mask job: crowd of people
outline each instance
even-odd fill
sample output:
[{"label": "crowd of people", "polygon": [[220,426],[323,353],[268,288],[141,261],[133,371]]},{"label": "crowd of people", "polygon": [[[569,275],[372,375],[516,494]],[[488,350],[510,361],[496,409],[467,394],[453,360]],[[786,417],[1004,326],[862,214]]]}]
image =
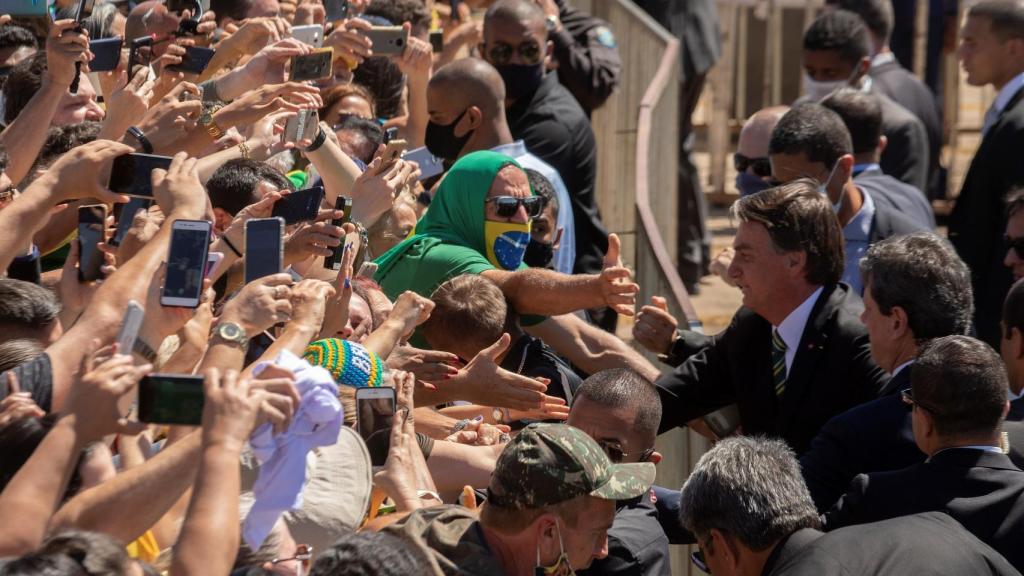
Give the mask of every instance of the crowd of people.
[{"label": "crowd of people", "polygon": [[[968,83],[997,92],[943,238],[930,200],[944,184],[941,120],[932,90],[900,65],[889,46],[895,21],[890,0],[836,0],[804,32],[804,97],[753,113],[738,136],[734,245],[710,261],[689,116],[719,49],[712,8],[699,1],[640,5],[687,43],[680,92],[680,274],[694,290],[706,264],[743,296],[728,328],[715,336],[684,329],[661,296],[640,307],[622,241],[603,225],[595,191],[598,155],[590,117],[615,91],[622,67],[610,25],[560,0],[471,0],[446,4],[413,0],[56,0],[39,12],[0,15],[0,270],[0,576],[241,575],[657,575],[683,573],[669,547],[690,545],[693,568],[714,574],[1020,574],[1024,560],[1024,282],[1024,210],[1024,172],[1010,154],[1024,139],[1024,2],[982,0],[967,11],[959,52]],[[683,426],[714,441],[681,487],[656,484],[658,434]],[[630,344],[615,333],[620,316],[633,317]]]}]

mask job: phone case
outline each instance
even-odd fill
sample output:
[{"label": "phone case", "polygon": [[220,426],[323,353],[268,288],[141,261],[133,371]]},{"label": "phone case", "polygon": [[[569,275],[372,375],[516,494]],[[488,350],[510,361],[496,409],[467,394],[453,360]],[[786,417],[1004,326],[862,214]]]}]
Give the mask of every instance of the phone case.
[{"label": "phone case", "polygon": [[306,81],[315,80],[331,76],[332,70],[333,48],[328,47],[318,49],[309,54],[296,56],[292,58],[291,63],[290,81]]},{"label": "phone case", "polygon": [[400,26],[380,27],[376,27],[360,32],[372,40],[372,50],[375,55],[394,55],[403,53],[408,43],[408,33]]},{"label": "phone case", "polygon": [[91,72],[102,72],[115,70],[120,62],[121,50],[123,43],[122,39],[118,38],[109,38],[90,41],[89,45],[90,51],[94,54],[94,58],[89,64],[89,68]]},{"label": "phone case", "polygon": [[292,28],[292,37],[308,45],[318,48],[322,47],[324,28],[319,25],[308,25],[306,26],[297,26]]}]

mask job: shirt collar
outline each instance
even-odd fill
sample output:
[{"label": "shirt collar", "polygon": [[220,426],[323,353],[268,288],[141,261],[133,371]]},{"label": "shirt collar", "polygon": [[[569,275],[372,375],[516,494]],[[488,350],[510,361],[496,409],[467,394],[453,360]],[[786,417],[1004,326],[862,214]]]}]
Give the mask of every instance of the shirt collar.
[{"label": "shirt collar", "polygon": [[928,458],[925,462],[930,462],[934,457],[943,452],[950,450],[967,449],[978,450],[995,453],[1003,454],[1004,452],[1001,447],[988,445],[969,445],[967,446],[959,446],[942,449],[937,451]]},{"label": "shirt collar", "polygon": [[856,189],[862,194],[863,203],[860,209],[842,230],[845,241],[869,241],[871,227],[875,211],[875,206],[871,197],[867,192],[859,188]]},{"label": "shirt collar", "polygon": [[896,367],[890,376],[893,378],[903,370],[913,364],[915,360],[913,358]]},{"label": "shirt collar", "polygon": [[1015,77],[1000,90],[993,104],[993,108],[1000,113],[1004,110],[1012,97],[1022,88],[1024,88],[1024,72]]},{"label": "shirt collar", "polygon": [[810,296],[787,316],[776,328],[777,331],[787,346],[787,349],[796,350],[799,345],[807,322],[817,300],[823,291],[823,287],[818,287]]},{"label": "shirt collar", "polygon": [[892,51],[876,54],[873,58],[871,62],[871,67],[873,68],[878,67],[891,62],[895,61],[895,55]]},{"label": "shirt collar", "polygon": [[507,144],[501,144],[492,148],[491,151],[509,156],[513,158],[517,158],[526,155],[527,151],[523,140],[518,140]]},{"label": "shirt collar", "polygon": [[853,176],[855,177],[861,174],[870,170],[876,170],[881,171],[880,164],[875,162],[870,162],[866,163],[855,164],[853,167]]}]

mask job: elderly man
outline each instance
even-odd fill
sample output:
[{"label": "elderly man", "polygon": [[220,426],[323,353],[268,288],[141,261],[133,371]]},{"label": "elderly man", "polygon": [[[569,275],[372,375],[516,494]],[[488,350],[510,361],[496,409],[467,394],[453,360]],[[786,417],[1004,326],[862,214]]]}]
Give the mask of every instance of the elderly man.
[{"label": "elderly man", "polygon": [[780,119],[789,110],[789,106],[772,106],[757,111],[747,119],[741,130],[734,159],[734,166],[737,173],[735,184],[740,196],[747,196],[770,187],[771,175],[771,166],[768,156],[768,148],[772,132]]}]

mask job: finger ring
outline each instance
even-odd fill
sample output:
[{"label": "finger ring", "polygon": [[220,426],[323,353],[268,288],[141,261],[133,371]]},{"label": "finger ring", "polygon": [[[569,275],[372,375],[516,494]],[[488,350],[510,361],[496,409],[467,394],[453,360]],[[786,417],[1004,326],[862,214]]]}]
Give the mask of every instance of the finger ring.
[{"label": "finger ring", "polygon": [[507,433],[503,432],[501,433],[500,433],[498,438],[498,442],[502,444],[508,443],[511,439],[510,435]]}]

